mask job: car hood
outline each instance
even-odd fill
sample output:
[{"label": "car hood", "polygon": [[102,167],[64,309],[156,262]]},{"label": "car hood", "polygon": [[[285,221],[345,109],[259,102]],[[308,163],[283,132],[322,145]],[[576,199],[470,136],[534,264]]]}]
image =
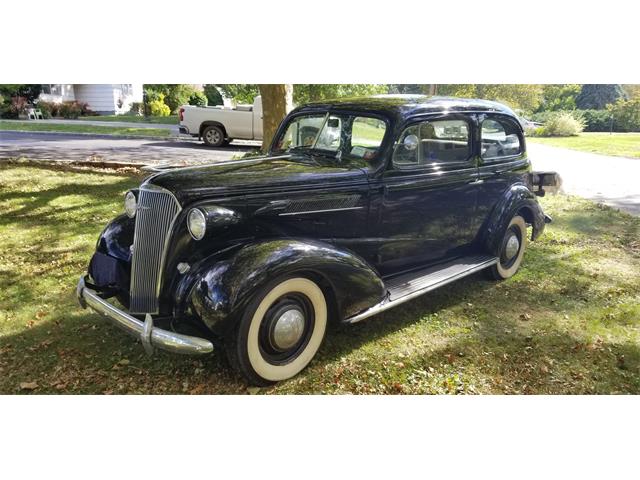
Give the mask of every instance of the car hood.
[{"label": "car hood", "polygon": [[147,179],[145,183],[161,187],[172,192],[183,206],[194,200],[208,197],[255,193],[267,193],[299,187],[310,188],[330,187],[337,184],[367,183],[367,175],[361,165],[347,165],[341,166],[329,165],[326,158],[303,156],[286,155],[282,156],[261,157],[253,159],[237,160],[197,166],[177,168],[162,168],[160,172]]}]

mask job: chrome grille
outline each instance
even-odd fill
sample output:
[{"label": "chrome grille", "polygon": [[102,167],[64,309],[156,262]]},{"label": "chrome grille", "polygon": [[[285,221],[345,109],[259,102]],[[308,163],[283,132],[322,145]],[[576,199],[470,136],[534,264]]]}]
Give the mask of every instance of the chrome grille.
[{"label": "chrome grille", "polygon": [[148,185],[140,188],[138,197],[131,269],[130,296],[130,313],[158,313],[159,308],[158,301],[160,290],[161,278],[167,247],[173,224],[181,208],[176,198],[169,192],[159,187]]}]

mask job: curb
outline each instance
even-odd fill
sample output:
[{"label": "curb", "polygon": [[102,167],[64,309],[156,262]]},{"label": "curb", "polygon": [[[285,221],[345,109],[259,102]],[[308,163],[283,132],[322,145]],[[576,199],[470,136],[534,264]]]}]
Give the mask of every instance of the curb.
[{"label": "curb", "polygon": [[181,141],[182,137],[173,135],[165,136],[134,135],[111,134],[101,133],[75,132],[40,131],[13,130],[0,130],[0,133],[21,133],[26,134],[68,136],[83,136],[110,139],[132,139],[176,141]]},{"label": "curb", "polygon": [[139,170],[143,170],[147,167],[153,167],[155,164],[102,160],[63,160],[41,159],[31,159],[27,157],[9,157],[5,158],[0,158],[0,164],[35,165],[42,165],[62,167],[77,166],[113,169],[126,168],[133,168]]}]

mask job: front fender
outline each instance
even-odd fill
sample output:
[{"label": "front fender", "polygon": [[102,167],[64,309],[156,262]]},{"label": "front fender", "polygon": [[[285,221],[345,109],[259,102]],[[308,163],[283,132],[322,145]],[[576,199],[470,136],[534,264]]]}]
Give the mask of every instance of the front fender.
[{"label": "front fender", "polygon": [[282,239],[262,241],[245,245],[227,258],[215,255],[201,262],[180,283],[177,290],[176,305],[189,308],[216,334],[224,335],[260,288],[276,277],[298,274],[310,276],[320,284],[339,318],[345,318],[380,302],[386,294],[384,284],[377,272],[358,256],[353,253],[322,242],[303,240]]},{"label": "front fender", "polygon": [[526,185],[522,184],[515,184],[510,187],[493,209],[482,229],[483,235],[481,241],[484,248],[491,254],[498,256],[504,234],[513,216],[519,213],[524,216],[525,220],[532,225],[532,240],[535,240],[543,232],[545,224],[545,216],[543,211],[538,202],[536,197]]},{"label": "front fender", "polygon": [[96,251],[119,259],[129,263],[131,254],[130,248],[133,243],[135,224],[135,219],[123,214],[118,216],[111,221],[107,225],[101,233],[98,239],[96,247]]}]

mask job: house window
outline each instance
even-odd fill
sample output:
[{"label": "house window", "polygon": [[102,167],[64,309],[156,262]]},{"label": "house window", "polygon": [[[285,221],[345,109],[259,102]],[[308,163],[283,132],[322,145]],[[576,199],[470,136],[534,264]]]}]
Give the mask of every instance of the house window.
[{"label": "house window", "polygon": [[132,85],[130,84],[121,84],[121,91],[123,95],[131,95],[132,93]]},{"label": "house window", "polygon": [[42,87],[42,93],[46,94],[55,95],[61,96],[63,92],[62,91],[62,85],[60,84],[43,84]]}]

